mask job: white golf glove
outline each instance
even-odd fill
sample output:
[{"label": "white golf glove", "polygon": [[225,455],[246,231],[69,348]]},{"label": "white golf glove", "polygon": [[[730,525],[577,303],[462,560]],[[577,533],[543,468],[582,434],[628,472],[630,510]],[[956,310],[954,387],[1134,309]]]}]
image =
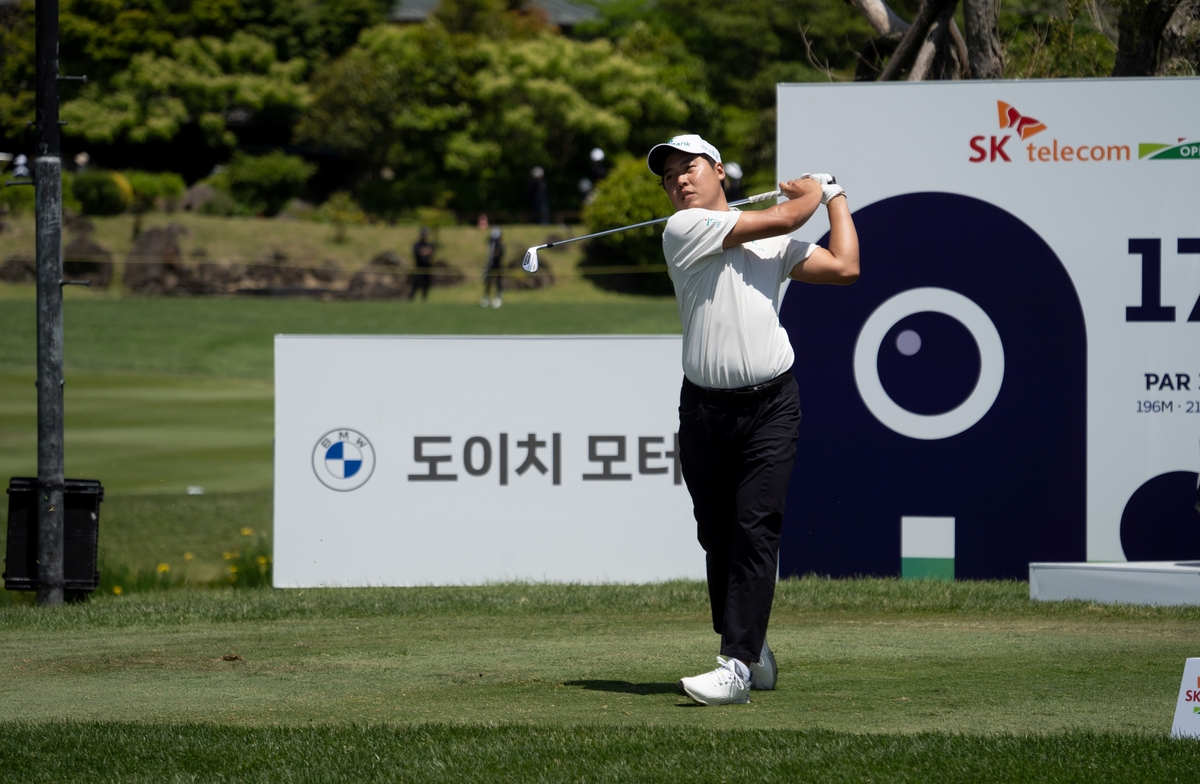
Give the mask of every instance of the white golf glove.
[{"label": "white golf glove", "polygon": [[828,205],[829,201],[839,195],[845,195],[845,189],[836,183],[836,179],[833,175],[826,173],[804,173],[800,178],[810,178],[815,180],[822,185],[822,205]]}]

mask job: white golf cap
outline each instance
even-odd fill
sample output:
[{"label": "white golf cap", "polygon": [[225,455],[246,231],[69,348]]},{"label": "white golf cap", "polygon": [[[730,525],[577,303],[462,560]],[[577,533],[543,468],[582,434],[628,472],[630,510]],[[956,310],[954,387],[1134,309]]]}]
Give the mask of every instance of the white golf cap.
[{"label": "white golf cap", "polygon": [[721,163],[721,157],[718,149],[694,133],[674,137],[665,143],[659,144],[652,148],[647,157],[647,162],[650,169],[656,176],[663,176],[663,165],[666,158],[672,151],[680,151],[708,155],[714,162]]}]

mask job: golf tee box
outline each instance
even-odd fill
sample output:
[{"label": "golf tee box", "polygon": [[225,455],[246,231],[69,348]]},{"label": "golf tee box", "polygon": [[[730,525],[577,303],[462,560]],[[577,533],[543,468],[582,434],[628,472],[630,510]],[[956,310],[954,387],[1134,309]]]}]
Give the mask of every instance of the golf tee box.
[{"label": "golf tee box", "polygon": [[1030,598],[1034,600],[1080,600],[1097,602],[1160,605],[1200,605],[1200,561],[1143,561],[1118,563],[1029,563]]},{"label": "golf tee box", "polygon": [[1171,735],[1178,738],[1200,738],[1200,658],[1187,658],[1178,698]]},{"label": "golf tee box", "polygon": [[[66,479],[64,493],[64,522],[63,563],[64,589],[69,592],[92,592],[98,587],[100,578],[97,566],[99,507],[104,497],[104,488],[98,480],[80,479]],[[37,561],[37,478],[13,477],[8,488],[8,516],[4,579],[4,587],[8,590],[36,590],[38,586]]]}]

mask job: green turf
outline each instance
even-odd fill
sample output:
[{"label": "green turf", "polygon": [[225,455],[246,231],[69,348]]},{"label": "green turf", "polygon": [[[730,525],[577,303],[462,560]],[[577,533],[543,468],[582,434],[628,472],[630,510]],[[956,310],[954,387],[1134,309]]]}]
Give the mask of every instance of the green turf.
[{"label": "green turf", "polygon": [[[400,302],[328,302],[203,298],[73,298],[64,305],[64,352],[69,386],[76,371],[148,374],[180,374],[268,380],[273,378],[273,335],[280,334],[677,334],[680,328],[674,299],[625,297],[603,302],[542,303],[534,301],[493,310],[473,305]],[[34,303],[31,299],[0,299],[0,367],[33,369],[36,356]]]},{"label": "green turf", "polygon": [[977,734],[1087,731],[1163,735],[1169,730],[1183,662],[1193,653],[1199,609],[1097,608],[1081,603],[1033,604],[1024,584],[805,580],[781,582],[770,634],[781,668],[779,690],[755,694],[750,706],[694,709],[674,691],[677,678],[712,668],[718,643],[708,621],[706,590],[698,581],[639,586],[509,585],[462,588],[170,592],[108,597],[50,612],[31,606],[0,610],[0,659],[8,675],[0,683],[0,720],[236,723],[247,726],[332,724],[529,723],[548,728],[603,725],[901,733],[951,731]]},{"label": "green turf", "polygon": [[1074,732],[1036,736],[972,737],[943,733],[902,736],[865,735],[822,731],[769,731],[659,727],[534,727],[509,725],[493,728],[432,725],[399,728],[375,725],[253,728],[172,723],[149,725],[70,721],[65,723],[0,725],[0,779],[25,782],[306,782],[642,782],[894,782],[924,784],[975,782],[1193,782],[1199,743],[1162,738]]}]

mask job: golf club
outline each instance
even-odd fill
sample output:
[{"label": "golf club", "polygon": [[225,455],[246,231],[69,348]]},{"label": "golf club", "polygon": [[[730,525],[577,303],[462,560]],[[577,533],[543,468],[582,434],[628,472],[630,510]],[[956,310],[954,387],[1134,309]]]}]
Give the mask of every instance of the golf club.
[{"label": "golf club", "polygon": [[[524,257],[522,267],[527,273],[535,273],[538,268],[538,250],[552,247],[563,244],[585,240],[624,231],[666,222],[670,217],[664,217],[643,222],[544,244],[529,248]],[[774,190],[769,192],[759,194],[740,200],[729,203],[730,207],[756,203],[777,198],[782,195],[780,190]]]}]

